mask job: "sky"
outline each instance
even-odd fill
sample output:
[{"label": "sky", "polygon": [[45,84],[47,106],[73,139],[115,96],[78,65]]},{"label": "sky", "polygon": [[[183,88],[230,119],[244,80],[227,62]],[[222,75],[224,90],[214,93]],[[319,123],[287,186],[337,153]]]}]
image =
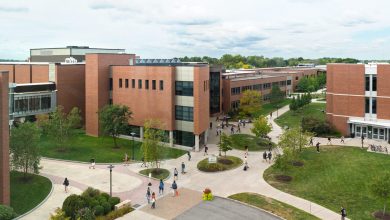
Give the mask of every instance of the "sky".
[{"label": "sky", "polygon": [[169,58],[187,56],[204,56],[219,57],[224,54],[258,55],[287,58],[296,57],[312,58],[327,57],[351,57],[361,59],[390,59],[390,0],[382,0],[238,0],[92,0],[1,0],[0,9],[0,58],[26,59],[29,55],[29,48],[63,47],[70,45],[86,46],[102,48],[123,48],[129,53],[134,53],[144,58]]}]

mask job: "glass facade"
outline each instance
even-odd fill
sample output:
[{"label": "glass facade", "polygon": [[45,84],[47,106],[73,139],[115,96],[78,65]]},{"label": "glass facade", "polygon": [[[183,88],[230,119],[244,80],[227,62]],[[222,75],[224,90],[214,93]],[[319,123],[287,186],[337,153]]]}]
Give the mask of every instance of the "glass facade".
[{"label": "glass facade", "polygon": [[14,113],[19,114],[30,112],[32,112],[47,111],[51,109],[51,95],[38,95],[36,96],[25,96],[15,97],[14,100]]},{"label": "glass facade", "polygon": [[193,147],[195,144],[195,137],[193,133],[191,132],[189,132],[176,130],[173,133],[173,135],[175,140],[175,144],[191,147]]},{"label": "glass facade", "polygon": [[370,77],[366,75],[365,78],[365,91],[370,91]]},{"label": "glass facade", "polygon": [[176,120],[191,121],[192,123],[193,119],[193,107],[181,106],[176,105],[175,108],[175,118]]},{"label": "glass facade", "polygon": [[212,114],[219,113],[220,111],[220,72],[210,72],[210,114]]},{"label": "glass facade", "polygon": [[176,81],[175,84],[175,93],[176,95],[185,96],[193,96],[193,82],[191,81]]},{"label": "glass facade", "polygon": [[241,93],[241,88],[239,87],[234,87],[236,88],[231,88],[231,95],[236,95]]}]

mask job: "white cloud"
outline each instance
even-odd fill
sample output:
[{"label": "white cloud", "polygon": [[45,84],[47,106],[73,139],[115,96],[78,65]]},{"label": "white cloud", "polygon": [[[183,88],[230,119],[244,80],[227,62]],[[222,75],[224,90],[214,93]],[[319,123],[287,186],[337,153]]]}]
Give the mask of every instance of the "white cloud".
[{"label": "white cloud", "polygon": [[[0,58],[16,58],[23,59],[27,57],[29,48],[40,47],[57,47],[69,45],[88,45],[92,47],[126,48],[128,52],[138,54],[144,57],[160,57],[201,56],[205,55],[218,57],[225,53],[238,53],[246,55],[282,56],[286,58],[299,56],[314,58],[326,56],[343,57],[354,57],[364,59],[390,59],[390,40],[382,30],[390,30],[390,17],[387,11],[390,6],[390,2],[385,0],[375,0],[371,5],[362,0],[309,0],[249,0],[233,1],[215,0],[211,1],[201,0],[130,0],[90,0],[84,1],[70,0],[66,1],[54,0],[21,0],[4,2],[0,8],[0,27],[2,31],[0,38]],[[369,33],[370,37],[365,37],[365,33]]]}]

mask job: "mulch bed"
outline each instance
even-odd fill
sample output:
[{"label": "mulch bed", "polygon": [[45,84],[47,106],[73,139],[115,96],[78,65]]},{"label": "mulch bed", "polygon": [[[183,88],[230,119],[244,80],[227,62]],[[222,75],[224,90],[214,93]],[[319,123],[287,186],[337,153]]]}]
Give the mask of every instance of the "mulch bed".
[{"label": "mulch bed", "polygon": [[218,163],[220,163],[226,165],[230,165],[234,163],[232,160],[225,158],[218,158]]},{"label": "mulch bed", "polygon": [[151,173],[157,175],[159,175],[163,173],[165,171],[162,169],[154,169],[154,171],[153,169]]},{"label": "mulch bed", "polygon": [[377,211],[371,214],[377,219],[386,220],[390,220],[390,213],[385,213],[385,215],[383,215],[383,211]]},{"label": "mulch bed", "polygon": [[291,176],[285,175],[277,175],[276,174],[275,179],[281,182],[287,182],[285,183],[292,181],[293,178]]},{"label": "mulch bed", "polygon": [[303,162],[299,161],[293,161],[292,164],[294,166],[301,167],[305,164]]}]

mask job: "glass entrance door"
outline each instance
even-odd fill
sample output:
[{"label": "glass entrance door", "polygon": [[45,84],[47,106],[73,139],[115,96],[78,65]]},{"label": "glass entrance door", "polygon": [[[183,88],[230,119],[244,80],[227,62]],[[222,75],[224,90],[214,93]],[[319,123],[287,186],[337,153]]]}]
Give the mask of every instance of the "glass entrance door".
[{"label": "glass entrance door", "polygon": [[355,131],[356,137],[360,137],[362,136],[367,137],[367,127],[358,125],[356,125],[356,129]]}]

